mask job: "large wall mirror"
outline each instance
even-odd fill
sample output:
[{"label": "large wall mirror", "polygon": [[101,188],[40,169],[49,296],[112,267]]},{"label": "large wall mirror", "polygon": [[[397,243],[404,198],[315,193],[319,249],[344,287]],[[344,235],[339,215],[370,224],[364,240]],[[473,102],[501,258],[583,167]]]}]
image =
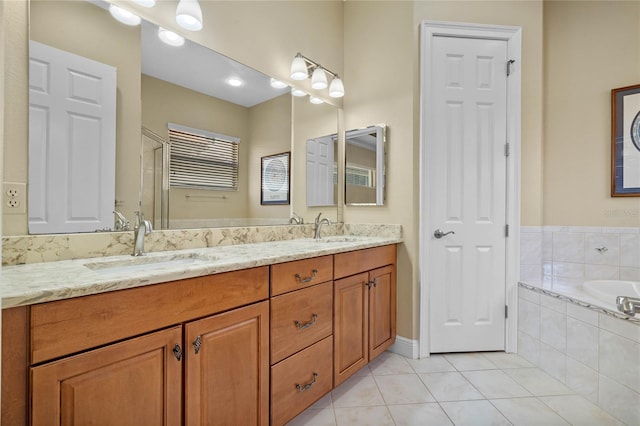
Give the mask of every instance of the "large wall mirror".
[{"label": "large wall mirror", "polygon": [[[114,20],[101,2],[32,0],[30,6],[30,39],[114,67],[117,73],[115,135],[115,200],[106,200],[132,222],[134,211],[141,209],[147,219],[152,219],[156,228],[186,228],[287,224],[297,199],[306,200],[305,167],[292,165],[292,205],[260,205],[260,157],[293,150],[293,129],[314,128],[311,118],[323,121],[321,126],[333,129],[323,133],[310,134],[306,139],[337,132],[337,108],[327,105],[308,105],[318,109],[302,121],[291,122],[297,99],[292,100],[289,88],[273,89],[269,77],[248,68],[205,47],[189,41],[182,48],[163,45],[157,38],[158,27],[148,21],[137,27],[128,27]],[[169,122],[238,140],[237,190],[217,190],[169,185],[167,170],[170,159],[167,148]],[[240,87],[229,87],[225,80],[236,75],[244,82]],[[337,219],[336,206],[327,213]],[[88,232],[96,229],[82,229],[68,232]],[[109,229],[113,229],[115,218],[111,216]],[[325,120],[328,115],[333,122],[329,125]]]},{"label": "large wall mirror", "polygon": [[345,137],[345,204],[350,205],[384,205],[385,199],[385,160],[386,126],[382,125],[377,125],[361,129],[355,129],[347,131]]}]

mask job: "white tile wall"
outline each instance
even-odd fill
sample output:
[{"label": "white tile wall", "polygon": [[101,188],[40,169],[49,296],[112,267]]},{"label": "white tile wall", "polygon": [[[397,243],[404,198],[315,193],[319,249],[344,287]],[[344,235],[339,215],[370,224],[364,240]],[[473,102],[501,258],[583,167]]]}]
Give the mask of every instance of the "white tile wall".
[{"label": "white tile wall", "polygon": [[[559,227],[546,226],[542,227],[521,227],[520,277],[523,282],[539,282],[545,276],[564,278],[589,280],[598,279],[640,280],[640,228],[584,227]],[[602,247],[607,247],[604,251],[595,250]]]},{"label": "white tile wall", "polygon": [[613,317],[572,303],[519,287],[518,353],[566,386],[599,406],[625,424],[640,426],[640,324]]}]

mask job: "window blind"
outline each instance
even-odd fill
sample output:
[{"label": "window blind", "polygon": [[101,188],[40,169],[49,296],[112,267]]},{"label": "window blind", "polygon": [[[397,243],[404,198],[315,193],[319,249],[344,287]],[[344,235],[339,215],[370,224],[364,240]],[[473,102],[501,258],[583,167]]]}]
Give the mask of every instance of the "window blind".
[{"label": "window blind", "polygon": [[170,157],[170,185],[176,187],[184,187],[223,190],[238,190],[239,148],[239,139],[178,125],[169,124]]}]

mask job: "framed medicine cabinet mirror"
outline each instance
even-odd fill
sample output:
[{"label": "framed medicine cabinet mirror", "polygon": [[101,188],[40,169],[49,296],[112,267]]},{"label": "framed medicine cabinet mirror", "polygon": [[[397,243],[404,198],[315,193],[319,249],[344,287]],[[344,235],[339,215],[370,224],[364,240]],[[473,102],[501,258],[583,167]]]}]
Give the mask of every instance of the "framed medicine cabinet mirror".
[{"label": "framed medicine cabinet mirror", "polygon": [[376,125],[360,129],[348,130],[345,135],[345,169],[344,173],[345,189],[345,205],[370,205],[383,206],[385,201],[385,159],[386,125]]}]

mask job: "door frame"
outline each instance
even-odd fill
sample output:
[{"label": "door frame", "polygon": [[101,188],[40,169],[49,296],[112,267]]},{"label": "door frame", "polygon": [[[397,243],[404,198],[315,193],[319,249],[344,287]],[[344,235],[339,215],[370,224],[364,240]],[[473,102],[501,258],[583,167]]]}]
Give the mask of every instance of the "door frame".
[{"label": "door frame", "polygon": [[430,172],[428,165],[430,117],[428,105],[433,90],[430,86],[430,79],[424,76],[432,74],[432,65],[427,56],[431,52],[434,37],[441,36],[505,40],[507,44],[507,56],[515,61],[511,67],[511,72],[507,80],[507,140],[510,146],[510,152],[507,158],[506,219],[509,226],[509,235],[506,241],[506,265],[505,302],[508,307],[508,315],[505,325],[505,352],[517,352],[517,296],[519,272],[519,251],[521,159],[521,52],[522,34],[521,27],[423,20],[420,26],[420,148],[419,257],[420,296],[419,321],[419,358],[430,356],[430,332],[429,311],[430,284],[425,266],[429,255],[428,242],[431,236],[429,222],[430,218],[428,206],[429,194],[429,186],[423,184]]}]

